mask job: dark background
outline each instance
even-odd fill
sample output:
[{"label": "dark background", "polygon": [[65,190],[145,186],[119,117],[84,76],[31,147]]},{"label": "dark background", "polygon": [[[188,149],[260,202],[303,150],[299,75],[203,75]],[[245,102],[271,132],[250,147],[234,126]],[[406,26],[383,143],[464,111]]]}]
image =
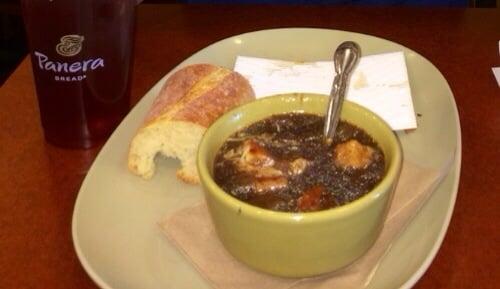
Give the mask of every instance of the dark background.
[{"label": "dark background", "polygon": [[[28,51],[21,13],[20,0],[0,0],[0,87],[18,64],[26,55]],[[299,4],[352,5],[414,5],[424,6],[429,5],[451,7],[499,7],[500,0],[231,0],[186,0],[182,1],[168,0],[147,0],[142,3],[244,3],[248,3]]]}]

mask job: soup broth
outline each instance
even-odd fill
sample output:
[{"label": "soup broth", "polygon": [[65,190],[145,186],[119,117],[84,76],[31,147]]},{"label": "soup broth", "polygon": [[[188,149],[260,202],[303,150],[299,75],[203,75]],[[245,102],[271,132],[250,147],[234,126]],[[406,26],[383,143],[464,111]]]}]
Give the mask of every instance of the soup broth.
[{"label": "soup broth", "polygon": [[277,211],[294,212],[318,211],[346,204],[359,198],[374,188],[384,175],[385,167],[384,155],[373,139],[363,130],[354,125],[344,121],[340,121],[332,144],[325,144],[323,133],[324,118],[318,115],[302,113],[290,113],[271,116],[259,121],[235,133],[228,138],[217,153],[214,164],[214,180],[227,193],[243,201],[256,206]]}]

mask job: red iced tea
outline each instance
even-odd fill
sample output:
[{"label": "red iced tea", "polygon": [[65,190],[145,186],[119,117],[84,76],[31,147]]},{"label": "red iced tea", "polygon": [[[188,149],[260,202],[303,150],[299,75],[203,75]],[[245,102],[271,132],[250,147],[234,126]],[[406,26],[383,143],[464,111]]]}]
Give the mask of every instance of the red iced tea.
[{"label": "red iced tea", "polygon": [[22,0],[23,15],[31,51],[31,57],[42,124],[47,141],[59,146],[72,147],[89,147],[108,136],[129,110],[129,101],[136,0]]}]

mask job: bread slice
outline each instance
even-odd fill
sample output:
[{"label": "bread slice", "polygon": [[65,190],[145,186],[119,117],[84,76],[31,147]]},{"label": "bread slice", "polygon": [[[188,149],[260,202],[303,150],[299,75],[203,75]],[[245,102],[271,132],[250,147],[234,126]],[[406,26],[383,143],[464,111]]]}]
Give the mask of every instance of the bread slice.
[{"label": "bread slice", "polygon": [[128,160],[128,167],[130,171],[146,179],[152,178],[155,171],[155,157],[159,154],[169,157],[176,158],[181,161],[181,167],[177,172],[177,177],[188,183],[200,183],[196,167],[196,154],[200,140],[209,125],[225,112],[236,106],[247,102],[255,98],[253,90],[247,80],[238,73],[228,69],[208,64],[194,64],[181,69],[168,78],[152,105],[143,125],[133,139],[130,145]]}]

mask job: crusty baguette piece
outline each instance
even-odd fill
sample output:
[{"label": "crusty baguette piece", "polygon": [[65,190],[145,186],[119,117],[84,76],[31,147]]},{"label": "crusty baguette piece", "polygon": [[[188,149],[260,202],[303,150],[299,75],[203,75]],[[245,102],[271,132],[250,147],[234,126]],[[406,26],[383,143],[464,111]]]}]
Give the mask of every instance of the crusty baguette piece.
[{"label": "crusty baguette piece", "polygon": [[177,172],[177,177],[188,183],[199,184],[199,179],[196,166],[196,156],[198,145],[202,136],[209,125],[225,112],[236,106],[247,102],[255,98],[253,90],[247,80],[240,74],[231,70],[209,64],[194,64],[181,69],[168,78],[152,105],[143,125],[132,140],[129,151],[128,160],[128,167],[130,171],[146,179],[151,178],[155,171],[155,155],[161,154],[167,157],[178,158],[181,162],[181,167]]}]

